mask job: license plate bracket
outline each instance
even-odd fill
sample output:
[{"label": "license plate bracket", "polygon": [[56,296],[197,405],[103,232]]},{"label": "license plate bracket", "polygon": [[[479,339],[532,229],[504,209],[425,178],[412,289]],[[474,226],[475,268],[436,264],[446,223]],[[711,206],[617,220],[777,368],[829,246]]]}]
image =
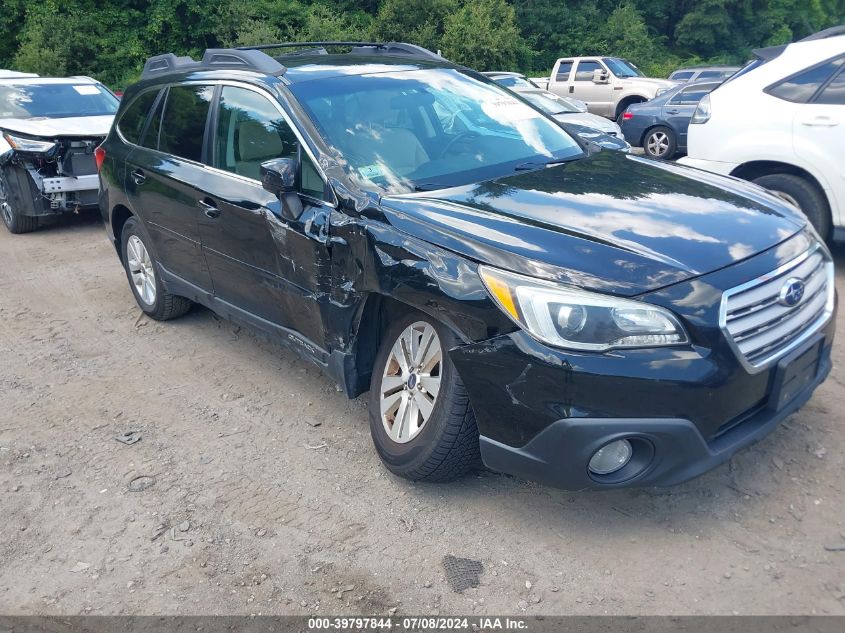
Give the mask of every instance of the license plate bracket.
[{"label": "license plate bracket", "polygon": [[820,367],[821,355],[824,339],[818,338],[807,346],[796,351],[779,361],[774,377],[772,390],[768,408],[778,411],[782,409],[800,393],[817,377]]}]

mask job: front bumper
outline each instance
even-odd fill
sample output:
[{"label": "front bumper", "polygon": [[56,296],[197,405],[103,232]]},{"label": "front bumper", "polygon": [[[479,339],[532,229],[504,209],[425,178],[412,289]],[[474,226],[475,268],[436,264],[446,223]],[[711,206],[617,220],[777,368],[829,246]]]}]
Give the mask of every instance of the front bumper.
[{"label": "front bumper", "polygon": [[[581,418],[556,420],[522,447],[513,447],[484,436],[480,438],[482,459],[488,468],[552,486],[571,490],[635,486],[666,486],[678,484],[698,476],[727,461],[737,452],[764,438],[784,419],[798,410],[809,400],[815,388],[825,380],[831,369],[830,344],[826,344],[814,379],[781,409],[776,412],[763,405],[756,408],[723,433],[710,440],[706,439],[699,428],[691,421],[679,418]],[[587,465],[594,452],[609,442],[623,438],[630,440],[634,448],[631,462],[618,473],[602,477],[590,474]]]},{"label": "front bumper", "polygon": [[[544,346],[521,330],[453,349],[450,354],[469,394],[481,437],[482,459],[489,468],[562,488],[575,489],[676,484],[696,476],[729,459],[733,454],[762,438],[805,403],[831,370],[830,354],[835,332],[835,313],[801,345],[770,365],[750,373],[745,367],[718,324],[721,301],[725,291],[764,275],[806,250],[810,240],[802,233],[781,245],[728,268],[651,293],[642,299],[671,309],[682,318],[691,336],[691,345],[648,349],[617,350],[603,354],[579,353]],[[631,439],[637,468],[606,477],[594,477],[586,467],[594,452],[610,441],[623,438]],[[800,381],[785,380],[795,368],[804,366],[808,357],[816,360],[801,375]]]}]

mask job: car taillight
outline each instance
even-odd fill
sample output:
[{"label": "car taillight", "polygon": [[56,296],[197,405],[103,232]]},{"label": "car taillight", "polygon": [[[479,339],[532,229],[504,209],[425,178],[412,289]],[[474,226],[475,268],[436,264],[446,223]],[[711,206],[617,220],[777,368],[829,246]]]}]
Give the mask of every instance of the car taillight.
[{"label": "car taillight", "polygon": [[94,151],[94,156],[98,172],[101,169],[103,164],[106,157],[106,150],[101,146],[97,146]]},{"label": "car taillight", "polygon": [[622,116],[623,120],[629,120],[633,118],[633,113],[625,111]]}]

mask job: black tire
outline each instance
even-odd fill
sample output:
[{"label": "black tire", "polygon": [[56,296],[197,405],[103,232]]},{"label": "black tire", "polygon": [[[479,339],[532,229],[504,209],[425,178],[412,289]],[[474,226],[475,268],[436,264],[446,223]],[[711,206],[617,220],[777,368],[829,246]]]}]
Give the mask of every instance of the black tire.
[{"label": "black tire", "polygon": [[9,189],[5,175],[0,171],[0,216],[2,216],[3,222],[9,231],[14,234],[21,234],[35,231],[39,225],[38,217],[23,215],[20,211],[15,201],[15,197]]},{"label": "black tire", "polygon": [[645,155],[651,158],[666,160],[673,158],[677,152],[677,139],[675,133],[671,128],[664,126],[657,126],[648,130],[643,138],[642,145]]},{"label": "black tire", "polygon": [[[164,321],[182,316],[190,310],[192,302],[185,298],[167,292],[161,281],[161,274],[154,255],[149,246],[151,242],[141,223],[136,218],[132,217],[125,222],[121,235],[121,246],[122,260],[129,284],[137,303],[144,313],[156,320]],[[140,241],[146,250],[151,264],[155,293],[150,303],[143,297],[136,286],[130,268],[129,241],[134,237]]]},{"label": "black tire", "polygon": [[[479,436],[474,416],[465,387],[448,355],[448,351],[458,343],[454,334],[446,327],[425,315],[415,312],[406,315],[391,324],[384,336],[374,364],[369,396],[369,413],[371,434],[377,451],[385,466],[396,475],[416,481],[443,482],[453,480],[481,466]],[[393,346],[405,329],[419,321],[432,326],[437,334],[441,346],[440,387],[430,416],[422,425],[417,435],[405,443],[396,442],[389,436],[381,417],[381,389],[382,379]]]},{"label": "black tire", "polygon": [[823,192],[812,182],[807,179],[797,175],[784,173],[775,173],[756,178],[753,182],[767,189],[779,197],[797,205],[823,239],[828,239],[831,231],[831,219],[829,205]]}]

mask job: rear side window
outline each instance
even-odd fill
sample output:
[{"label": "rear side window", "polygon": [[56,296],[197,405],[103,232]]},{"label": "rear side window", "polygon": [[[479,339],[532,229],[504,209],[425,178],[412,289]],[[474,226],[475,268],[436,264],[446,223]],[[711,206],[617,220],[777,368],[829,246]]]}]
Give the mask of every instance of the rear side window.
[{"label": "rear side window", "polygon": [[569,61],[565,62],[561,62],[558,67],[555,79],[557,81],[568,81],[573,66],[573,62]]},{"label": "rear side window", "polygon": [[670,80],[683,81],[687,80],[691,78],[694,72],[688,71],[682,71],[680,72],[676,72],[672,74],[669,78]]},{"label": "rear side window", "polygon": [[163,152],[201,163],[204,133],[208,114],[214,91],[213,86],[204,86],[185,85],[170,87],[166,101],[159,136],[159,150]]},{"label": "rear side window", "polygon": [[674,105],[696,105],[705,95],[709,93],[719,85],[717,84],[702,84],[683,89],[676,94],[669,102]]},{"label": "rear side window", "polygon": [[845,57],[840,58],[823,63],[798,73],[784,80],[769,87],[765,91],[774,96],[792,102],[805,103],[810,101],[815,94],[843,65]]},{"label": "rear side window", "polygon": [[717,70],[710,70],[708,71],[703,71],[698,75],[697,79],[709,79],[720,78],[724,76],[724,72]]},{"label": "rear side window", "polygon": [[815,103],[837,105],[845,105],[845,70],[842,70],[834,80],[827,85],[815,101]]},{"label": "rear side window", "polygon": [[134,100],[125,111],[121,117],[117,126],[122,136],[129,142],[138,145],[141,134],[150,109],[155,101],[159,91],[157,89],[148,91],[143,93]]}]

